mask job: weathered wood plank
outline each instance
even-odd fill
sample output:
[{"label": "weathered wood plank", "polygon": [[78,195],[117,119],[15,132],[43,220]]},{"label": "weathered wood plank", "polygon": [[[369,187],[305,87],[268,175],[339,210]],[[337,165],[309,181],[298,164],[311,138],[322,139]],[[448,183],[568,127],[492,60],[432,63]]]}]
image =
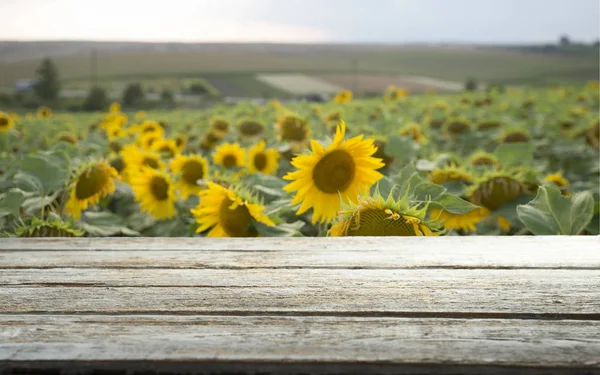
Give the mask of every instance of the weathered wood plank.
[{"label": "weathered wood plank", "polygon": [[0,275],[0,312],[21,313],[36,312],[71,313],[77,312],[130,313],[178,312],[183,313],[236,312],[261,313],[327,313],[342,312],[387,314],[406,313],[536,314],[591,314],[590,319],[600,319],[600,272],[593,270],[467,270],[414,269],[398,270],[149,270],[53,269],[49,270],[1,270]]},{"label": "weathered wood plank", "polygon": [[578,367],[600,368],[600,321],[570,321],[427,319],[383,318],[279,317],[240,317],[236,318],[213,316],[47,316],[0,315],[0,361],[42,361],[46,360],[81,361],[135,360],[156,361],[220,361],[231,362],[274,361],[281,363],[325,362],[483,365]]},{"label": "weathered wood plank", "polygon": [[54,267],[107,268],[340,268],[558,268],[575,268],[600,269],[600,237],[578,236],[531,237],[496,237],[492,239],[479,237],[407,238],[318,238],[210,239],[205,238],[171,239],[128,239],[121,238],[91,239],[0,239],[0,268],[50,268]]}]

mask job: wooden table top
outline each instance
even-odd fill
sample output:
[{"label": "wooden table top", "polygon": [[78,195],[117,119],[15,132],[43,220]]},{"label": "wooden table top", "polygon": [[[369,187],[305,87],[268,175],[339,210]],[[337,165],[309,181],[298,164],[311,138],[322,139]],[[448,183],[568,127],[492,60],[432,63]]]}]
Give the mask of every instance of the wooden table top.
[{"label": "wooden table top", "polygon": [[0,239],[0,373],[12,374],[29,372],[95,374],[105,370],[117,374],[239,373],[418,374],[436,373],[495,374],[600,373],[600,237],[534,237],[352,238],[264,238],[258,239],[154,238]]}]

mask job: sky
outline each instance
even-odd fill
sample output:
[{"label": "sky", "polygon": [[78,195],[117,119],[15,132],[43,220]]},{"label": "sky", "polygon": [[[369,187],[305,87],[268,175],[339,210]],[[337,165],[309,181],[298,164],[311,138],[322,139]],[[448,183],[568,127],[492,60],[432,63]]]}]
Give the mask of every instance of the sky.
[{"label": "sky", "polygon": [[490,43],[495,44],[553,42],[563,33],[575,40],[590,42],[600,37],[600,0],[174,0],[162,1],[140,0],[0,0],[0,13],[3,17],[0,40],[76,40],[182,42],[267,42],[314,43],[328,42],[393,43]]}]

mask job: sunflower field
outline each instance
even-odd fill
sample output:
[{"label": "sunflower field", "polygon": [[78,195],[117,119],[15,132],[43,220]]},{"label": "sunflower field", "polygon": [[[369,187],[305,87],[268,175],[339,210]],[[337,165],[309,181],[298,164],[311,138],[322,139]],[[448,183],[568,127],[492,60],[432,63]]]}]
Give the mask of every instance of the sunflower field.
[{"label": "sunflower field", "polygon": [[0,112],[0,223],[2,236],[23,237],[133,236],[198,236],[221,237],[299,236],[566,235],[597,235],[599,231],[599,94],[597,81],[585,86],[476,92],[447,95],[413,95],[393,86],[378,98],[354,99],[351,92],[342,92],[326,103],[272,101],[264,105],[248,103],[222,104],[206,110],[125,111],[115,102],[105,114],[57,113],[44,106],[35,113]]}]

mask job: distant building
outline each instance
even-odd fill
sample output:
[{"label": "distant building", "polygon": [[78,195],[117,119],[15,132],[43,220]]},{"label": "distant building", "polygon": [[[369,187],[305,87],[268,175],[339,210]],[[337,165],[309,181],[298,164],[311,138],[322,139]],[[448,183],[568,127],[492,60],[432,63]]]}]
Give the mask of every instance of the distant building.
[{"label": "distant building", "polygon": [[33,91],[34,88],[37,83],[37,80],[33,79],[24,79],[17,81],[15,84],[15,91],[18,93],[23,93]]}]

